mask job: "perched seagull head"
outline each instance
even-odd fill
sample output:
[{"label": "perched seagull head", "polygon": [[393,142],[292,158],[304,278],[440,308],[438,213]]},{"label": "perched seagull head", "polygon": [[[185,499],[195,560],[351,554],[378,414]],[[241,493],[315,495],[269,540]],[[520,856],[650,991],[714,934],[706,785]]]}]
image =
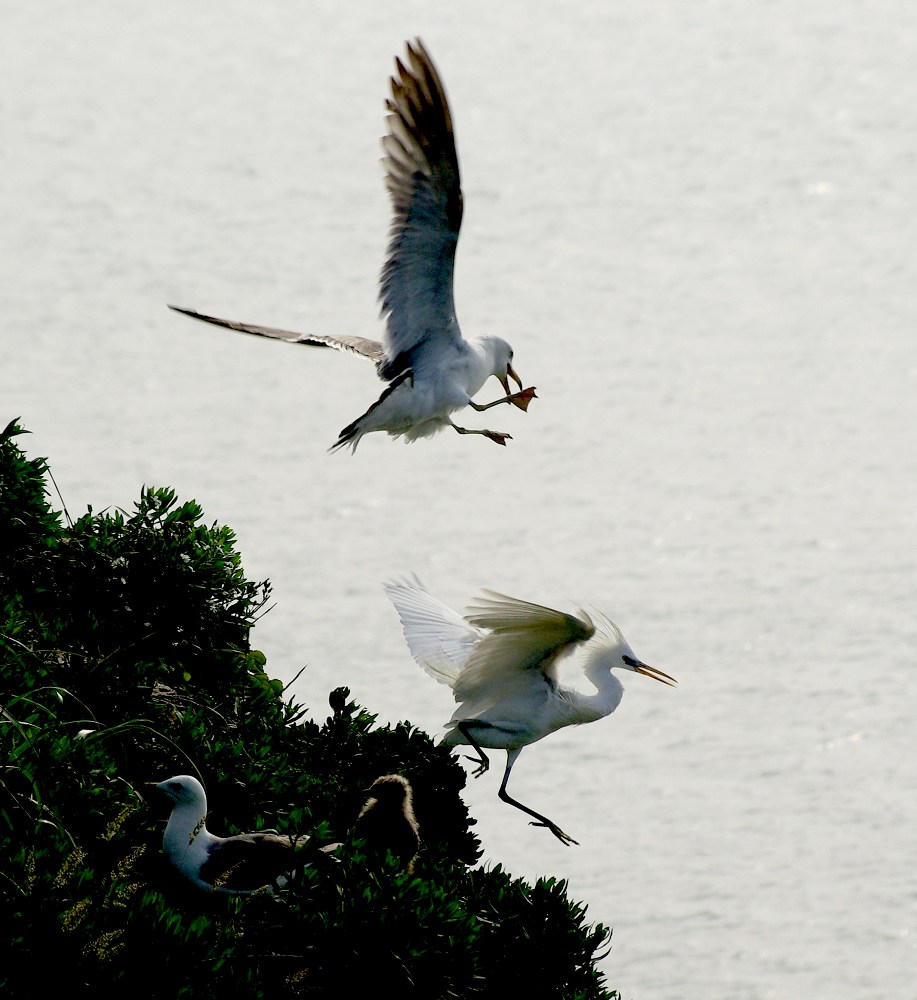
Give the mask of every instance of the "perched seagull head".
[{"label": "perched seagull head", "polygon": [[202,812],[206,812],[206,798],[204,790],[200,782],[191,775],[179,775],[153,785],[162,792],[176,805],[181,805],[191,807],[199,806]]}]

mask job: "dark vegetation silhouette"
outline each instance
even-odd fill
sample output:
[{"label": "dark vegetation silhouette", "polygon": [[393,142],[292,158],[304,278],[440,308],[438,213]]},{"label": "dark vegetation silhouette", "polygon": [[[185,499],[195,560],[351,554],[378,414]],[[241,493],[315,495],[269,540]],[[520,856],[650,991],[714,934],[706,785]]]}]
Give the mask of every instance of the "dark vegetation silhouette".
[{"label": "dark vegetation silhouette", "polygon": [[[270,598],[270,585],[246,580],[230,528],[202,523],[200,507],[167,489],[144,488],[132,512],[90,510],[73,521],[51,508],[45,460],[27,458],[15,439],[25,432],[14,421],[0,435],[0,857],[0,902],[5,924],[0,993],[11,998],[58,986],[70,997],[364,997],[387,991],[401,997],[613,997],[595,963],[609,946],[610,930],[586,920],[585,906],[567,899],[565,882],[546,877],[533,884],[511,877],[498,865],[476,866],[482,851],[460,794],[466,775],[447,750],[407,722],[383,727],[341,687],[329,693],[330,713],[317,722],[266,671],[265,657],[249,645],[250,630]],[[325,843],[341,840],[337,863],[301,868],[278,893],[238,897],[205,892],[177,874],[161,855],[162,834],[169,809],[146,785],[183,772],[201,780],[222,835],[272,828]],[[354,829],[369,787],[382,774],[402,774],[410,781],[422,842],[410,873],[392,852],[370,851]]]}]

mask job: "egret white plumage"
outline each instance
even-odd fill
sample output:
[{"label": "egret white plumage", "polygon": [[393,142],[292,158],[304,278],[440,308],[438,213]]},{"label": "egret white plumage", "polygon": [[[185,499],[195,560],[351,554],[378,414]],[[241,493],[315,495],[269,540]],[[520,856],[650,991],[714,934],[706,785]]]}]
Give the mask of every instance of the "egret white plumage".
[{"label": "egret white plumage", "polygon": [[[399,615],[408,647],[415,660],[436,680],[450,687],[458,704],[441,743],[447,746],[470,745],[477,754],[476,778],[489,769],[489,760],[482,748],[505,750],[508,757],[498,797],[535,818],[533,825],[546,827],[564,844],[578,843],[554,822],[508,795],[507,786],[512,768],[523,748],[566,726],[596,721],[614,712],[623,696],[623,686],[611,670],[626,669],[674,686],[675,679],[638,659],[615,623],[597,616],[597,625],[584,610],[576,616],[487,590],[467,609],[464,617],[447,606],[416,581],[392,581],[383,585]],[[581,645],[586,650],[582,670],[597,692],[586,694],[558,685],[557,662]]]},{"label": "egret white plumage", "polygon": [[[385,179],[394,211],[387,258],[382,269],[380,298],[386,326],[382,343],[362,337],[311,335],[253,324],[235,322],[172,306],[189,316],[238,331],[294,343],[345,350],[375,362],[377,373],[388,384],[378,400],[361,416],[343,429],[331,450],[349,445],[354,452],[363,434],[381,430],[410,442],[450,426],[461,434],[480,434],[503,446],[511,434],[459,427],[450,415],[468,405],[479,412],[505,402],[526,410],[535,393],[534,388],[524,389],[513,367],[513,350],[503,338],[488,335],[464,339],[456,318],[453,294],[454,259],[463,212],[463,199],[450,110],[440,77],[420,39],[407,44],[406,64],[396,58],[396,74],[390,79],[391,97],[386,101],[388,132],[383,139]],[[504,397],[479,405],[472,398],[492,375],[503,385]],[[510,392],[510,377],[518,384],[518,392]]]},{"label": "egret white plumage", "polygon": [[[194,776],[178,775],[154,785],[174,804],[163,837],[163,850],[170,863],[186,878],[201,889],[237,895],[247,895],[273,884],[283,885],[284,878],[298,862],[295,849],[304,845],[309,838],[294,839],[286,835],[264,832],[257,832],[225,837],[215,836],[206,829],[207,803],[204,788]],[[330,850],[338,845],[329,845],[319,850]]]}]

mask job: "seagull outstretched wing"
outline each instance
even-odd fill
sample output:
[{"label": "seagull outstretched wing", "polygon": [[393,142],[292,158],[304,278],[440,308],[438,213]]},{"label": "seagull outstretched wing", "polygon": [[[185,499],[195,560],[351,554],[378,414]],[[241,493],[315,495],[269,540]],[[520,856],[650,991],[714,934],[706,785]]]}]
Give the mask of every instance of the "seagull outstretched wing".
[{"label": "seagull outstretched wing", "polygon": [[383,138],[383,161],[393,212],[388,253],[381,275],[382,312],[387,318],[385,345],[389,360],[382,375],[389,380],[413,365],[427,338],[460,337],[455,322],[453,291],[454,258],[463,212],[459,169],[450,112],[440,76],[419,38],[407,46],[407,66],[396,58],[396,75],[391,78],[391,98],[387,101],[389,133]]},{"label": "seagull outstretched wing", "polygon": [[204,314],[190,309],[169,305],[170,309],[199,320],[236,331],[302,345],[318,347],[328,347],[342,351],[347,351],[374,362],[378,368],[384,364],[386,359],[382,344],[375,340],[354,336],[311,335],[272,327],[229,320]]}]

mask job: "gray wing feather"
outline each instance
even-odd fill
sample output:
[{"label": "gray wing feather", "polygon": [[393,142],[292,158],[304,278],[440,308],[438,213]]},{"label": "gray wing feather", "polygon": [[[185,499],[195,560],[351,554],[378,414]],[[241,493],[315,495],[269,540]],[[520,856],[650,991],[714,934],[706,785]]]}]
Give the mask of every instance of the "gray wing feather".
[{"label": "gray wing feather", "polygon": [[309,335],[277,328],[228,320],[200,313],[190,309],[169,305],[170,309],[196,319],[236,331],[283,341],[290,343],[318,347],[327,347],[342,351],[347,351],[374,362],[379,369],[387,361],[384,349],[380,342],[356,336],[341,336]]},{"label": "gray wing feather", "polygon": [[290,870],[295,863],[293,842],[289,836],[266,833],[251,833],[220,839],[210,850],[207,861],[201,866],[201,877],[204,881],[231,889],[244,891],[258,888]]},{"label": "gray wing feather", "polygon": [[391,78],[391,97],[386,103],[389,134],[383,138],[383,161],[393,212],[387,258],[382,270],[380,295],[383,315],[387,317],[385,345],[389,360],[381,372],[389,380],[411,366],[413,350],[432,337],[461,337],[456,328],[453,289],[454,258],[463,212],[460,176],[450,112],[445,92],[437,71],[419,38],[407,46],[407,66],[396,58],[396,75]]}]

